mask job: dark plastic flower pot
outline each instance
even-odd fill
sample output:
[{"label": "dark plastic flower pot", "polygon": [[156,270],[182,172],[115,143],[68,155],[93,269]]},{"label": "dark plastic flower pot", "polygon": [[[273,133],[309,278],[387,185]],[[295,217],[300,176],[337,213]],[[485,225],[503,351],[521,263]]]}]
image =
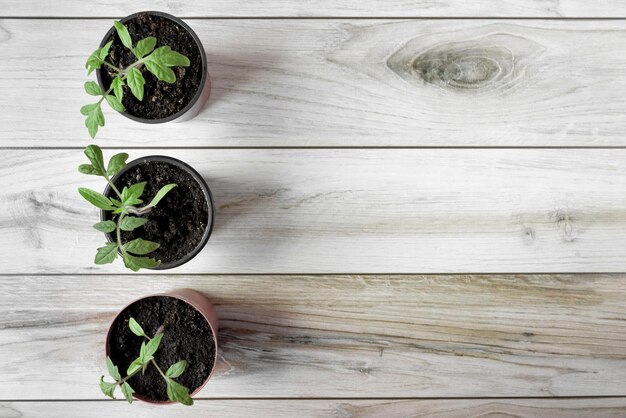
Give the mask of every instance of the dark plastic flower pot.
[{"label": "dark plastic flower pot", "polygon": [[[130,306],[140,300],[157,296],[169,296],[181,300],[195,308],[204,318],[207,322],[211,331],[215,346],[215,356],[213,360],[213,366],[209,375],[202,384],[189,395],[194,396],[205,386],[212,376],[217,362],[219,321],[217,313],[213,305],[204,294],[192,289],[176,289],[171,291],[160,294],[149,295],[135,300],[128,304],[114,317],[109,326],[106,338],[105,347],[105,352],[107,357],[111,355],[111,335],[113,326],[120,315]],[[154,400],[135,393],[133,398],[149,403],[163,405],[175,403],[171,401]]]},{"label": "dark plastic flower pot", "polygon": [[[210,237],[213,228],[215,216],[215,208],[211,191],[203,178],[196,170],[186,163],[173,157],[153,155],[155,156],[148,156],[137,159],[130,162],[111,179],[114,184],[125,172],[134,167],[152,161],[165,162],[176,166],[182,169],[192,176],[192,178],[198,182],[207,203],[209,218],[207,222],[207,226],[201,240],[195,248],[189,253],[179,260],[168,263],[163,263],[152,269],[157,270],[163,270],[175,268],[184,264],[193,258],[203,249]],[[107,216],[107,211],[100,210],[100,219],[103,221],[109,219]],[[104,233],[109,242],[116,242],[115,237],[110,233]],[[110,196],[112,190],[108,183],[103,193],[106,196]],[[149,220],[149,213],[147,216]]]},{"label": "dark plastic flower pot", "polygon": [[[132,14],[120,20],[123,24],[139,15],[145,14],[163,17],[172,21],[184,28],[194,40],[199,50],[201,61],[202,71],[202,75],[198,90],[191,101],[182,109],[176,113],[160,119],[148,119],[122,112],[118,112],[128,118],[138,122],[150,124],[156,124],[168,122],[181,122],[189,120],[196,116],[200,111],[210,96],[211,83],[207,68],[207,64],[206,53],[200,40],[193,30],[184,22],[180,19],[176,17],[166,13],[155,11],[145,11]],[[99,47],[103,47],[111,36],[116,31],[113,26],[105,35]],[[101,89],[105,91],[100,68],[96,72],[98,83]],[[148,99],[144,96],[144,100]]]}]

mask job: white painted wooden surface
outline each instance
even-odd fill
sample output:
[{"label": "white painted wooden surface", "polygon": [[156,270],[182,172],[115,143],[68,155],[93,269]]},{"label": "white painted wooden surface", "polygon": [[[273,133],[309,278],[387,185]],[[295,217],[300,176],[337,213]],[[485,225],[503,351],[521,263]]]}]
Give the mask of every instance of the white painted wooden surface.
[{"label": "white painted wooden surface", "polygon": [[626,17],[626,6],[622,1],[599,0],[592,1],[578,0],[553,0],[549,1],[537,0],[442,0],[436,1],[422,0],[320,0],[313,2],[294,0],[263,0],[254,2],[243,0],[222,0],[200,1],[188,0],[168,1],[134,0],[130,2],[122,0],[102,0],[86,2],[79,0],[69,0],[50,2],[43,2],[35,0],[3,0],[0,16],[35,17],[84,17],[111,16],[120,17],[142,10],[160,10],[184,17],[281,17],[326,17],[330,16],[365,17],[377,16],[400,17],[547,17],[555,18],[582,17]]},{"label": "white painted wooden surface", "polygon": [[109,322],[130,299],[179,287],[192,287],[207,294],[215,303],[220,316],[219,361],[214,378],[198,395],[202,398],[265,398],[488,397],[614,395],[623,396],[626,392],[626,359],[624,355],[626,336],[626,275],[582,275],[344,276],[233,276],[187,275],[165,276],[0,276],[0,356],[3,360],[3,371],[0,375],[0,399],[101,399],[97,381],[105,369],[102,349]]},{"label": "white painted wooden surface", "polygon": [[[205,44],[213,86],[212,98],[199,117],[187,123],[152,126],[135,123],[106,109],[107,125],[98,135],[99,144],[110,146],[174,147],[305,146],[626,146],[626,64],[619,51],[626,50],[626,28],[624,21],[592,20],[344,20],[234,20],[189,20]],[[88,137],[78,108],[90,101],[82,86],[88,78],[83,64],[113,20],[20,20],[6,19],[0,22],[0,147],[82,147]]]},{"label": "white painted wooden surface", "polygon": [[[214,193],[217,211],[214,233],[205,249],[193,260],[172,273],[282,273],[559,272],[617,272],[626,270],[626,150],[524,149],[374,149],[342,150],[306,149],[176,150],[134,150],[131,158],[163,152],[188,162],[204,176]],[[77,173],[77,167],[85,158],[79,150],[5,150],[0,161],[0,175],[5,185],[0,191],[0,263],[5,273],[86,273],[127,272],[121,263],[99,267],[92,264],[96,248],[104,242],[104,236],[90,227],[99,220],[99,212],[79,196],[76,190],[81,186],[104,190],[103,180]]]},{"label": "white painted wooden surface", "polygon": [[[595,399],[591,398],[582,399],[525,399],[469,400],[277,400],[196,400],[193,411],[199,416],[214,416],[222,418],[234,417],[289,418],[296,416],[304,418],[327,417],[372,418],[384,417],[391,418],[424,417],[433,418],[468,418],[495,417],[542,418],[547,417],[556,418],[623,417],[626,413],[626,398]],[[83,418],[101,418],[103,403],[95,401],[79,402],[0,402],[0,418],[39,418],[44,409],[48,418],[67,418],[68,410]],[[143,404],[135,405],[131,408],[121,402],[108,402],[106,411],[117,417],[148,418],[188,418],[191,414],[189,409],[182,406],[159,407]]]},{"label": "white painted wooden surface", "polygon": [[[464,417],[468,416],[573,417],[626,416],[626,142],[626,62],[619,52],[626,49],[626,3],[611,1],[321,0],[314,3],[291,0],[77,1],[0,0],[0,231],[0,417],[237,416]],[[214,191],[218,211],[214,235],[198,258],[174,271],[134,275],[116,266],[95,267],[92,254],[104,238],[90,227],[99,214],[77,195],[79,185],[102,189],[99,180],[76,173],[87,138],[78,109],[86,102],[84,61],[115,18],[143,9],[158,9],[187,18],[204,43],[214,87],[211,100],[199,117],[189,123],[155,126],[137,125],[111,112],[97,140],[109,154],[124,146],[133,158],[156,153],[182,158],[198,169]],[[108,323],[122,306],[137,296],[188,286],[205,292],[216,304],[222,320],[220,355],[215,378],[201,393],[195,409],[133,405],[103,399],[96,382],[104,369],[103,344]]]}]

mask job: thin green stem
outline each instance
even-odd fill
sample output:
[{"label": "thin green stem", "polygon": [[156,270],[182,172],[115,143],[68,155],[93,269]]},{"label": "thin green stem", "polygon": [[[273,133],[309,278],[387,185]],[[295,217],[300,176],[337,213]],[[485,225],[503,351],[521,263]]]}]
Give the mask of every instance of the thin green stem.
[{"label": "thin green stem", "polygon": [[166,375],[158,365],[153,358],[152,360],[151,358],[151,362],[156,368],[161,375],[166,381],[169,380],[169,376],[168,378]]},{"label": "thin green stem", "polygon": [[117,240],[118,246],[121,251],[123,256],[125,256],[126,252],[123,246],[121,239],[121,223],[125,216],[125,213],[122,212],[118,218],[116,229]]},{"label": "thin green stem", "polygon": [[111,68],[119,73],[122,73],[123,71],[122,69],[111,64],[105,61],[103,61],[104,64],[110,68]]}]

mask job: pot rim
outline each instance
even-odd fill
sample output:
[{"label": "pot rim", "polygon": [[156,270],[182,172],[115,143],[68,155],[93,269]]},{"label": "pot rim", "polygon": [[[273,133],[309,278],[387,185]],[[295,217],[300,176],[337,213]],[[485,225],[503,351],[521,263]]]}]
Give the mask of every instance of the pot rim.
[{"label": "pot rim", "polygon": [[[207,243],[212,233],[215,217],[215,207],[213,197],[210,188],[204,179],[195,169],[185,162],[174,157],[159,155],[148,155],[150,156],[141,157],[130,162],[110,179],[113,184],[123,174],[131,168],[152,161],[166,162],[174,165],[182,169],[191,175],[199,184],[202,190],[209,209],[209,221],[201,239],[197,246],[190,252],[180,259],[169,263],[162,263],[157,266],[148,270],[165,270],[178,267],[188,262],[200,253]],[[107,211],[100,209],[100,220],[105,222]],[[116,242],[111,233],[104,233],[108,242]],[[111,186],[107,183],[103,195],[108,196],[111,191]],[[117,254],[122,254],[119,250]]]},{"label": "pot rim", "polygon": [[[122,24],[142,14],[146,14],[163,17],[172,21],[184,28],[191,36],[195,42],[200,52],[202,71],[202,76],[196,92],[191,101],[181,110],[169,116],[159,119],[149,119],[138,116],[132,115],[126,112],[116,112],[128,118],[137,122],[149,124],[157,124],[169,122],[179,118],[189,111],[198,101],[202,95],[208,75],[206,53],[202,44],[199,38],[189,25],[177,17],[164,12],[156,11],[142,11],[131,14],[119,20]],[[115,30],[115,27],[111,27],[104,36],[100,44],[100,48],[104,46],[109,38]],[[96,76],[100,88],[104,90],[101,69],[96,69]]]},{"label": "pot rim", "polygon": [[[153,297],[172,297],[180,300],[194,307],[202,316],[208,325],[213,337],[214,345],[214,353],[213,366],[209,374],[202,384],[190,394],[191,398],[201,391],[211,378],[216,368],[218,353],[218,330],[215,329],[203,311],[186,297],[178,293],[182,291],[191,291],[206,299],[209,304],[213,306],[206,295],[194,289],[186,288],[178,288],[173,290],[162,293],[149,295],[140,297],[130,302],[119,311],[111,321],[108,329],[105,344],[105,356],[109,358],[111,350],[110,348],[111,344],[110,339],[113,326],[118,318],[128,307],[141,300]],[[176,402],[169,400],[155,400],[135,393],[133,396],[134,398],[148,403],[161,405],[176,404]]]}]

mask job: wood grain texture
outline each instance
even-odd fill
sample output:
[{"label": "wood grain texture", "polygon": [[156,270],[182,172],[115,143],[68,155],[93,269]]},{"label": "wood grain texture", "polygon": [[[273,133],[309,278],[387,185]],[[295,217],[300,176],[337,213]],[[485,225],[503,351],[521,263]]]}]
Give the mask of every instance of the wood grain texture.
[{"label": "wood grain texture", "polygon": [[86,3],[79,0],[65,0],[61,2],[39,2],[35,0],[4,0],[0,16],[32,17],[80,17],[107,16],[122,17],[140,10],[158,10],[171,13],[181,17],[272,17],[276,16],[293,17],[326,17],[339,16],[366,17],[377,16],[400,17],[545,17],[561,18],[574,17],[613,17],[626,16],[626,6],[621,2],[605,0],[597,0],[592,2],[581,0],[475,0],[470,2],[461,0],[442,0],[438,1],[420,0],[320,0],[312,3],[295,0],[266,0],[251,2],[243,0],[225,0],[195,1],[191,0],[163,1],[137,0],[130,3],[120,0],[102,0]]},{"label": "wood grain texture", "polygon": [[624,396],[626,392],[626,275],[603,275],[317,276],[112,276],[40,276],[0,277],[0,356],[4,364],[0,379],[0,400],[50,399],[102,399],[97,382],[104,369],[104,340],[109,322],[126,303],[141,296],[181,287],[192,287],[207,294],[216,305],[220,317],[219,360],[214,379],[198,395],[205,398],[291,397],[448,397],[567,396],[590,395]]},{"label": "wood grain texture", "polygon": [[[209,243],[194,260],[174,271],[178,273],[378,273],[531,272],[617,272],[626,271],[626,150],[448,149],[377,149],[355,150],[300,149],[167,150],[167,154],[187,162],[200,172],[213,190],[217,211],[215,228]],[[96,248],[104,243],[104,236],[90,226],[99,220],[99,212],[77,194],[78,186],[104,190],[102,179],[77,173],[77,166],[86,160],[80,150],[5,150],[0,161],[0,175],[4,185],[0,192],[0,261],[4,273],[83,273],[128,272],[120,263],[104,266],[92,265]],[[132,153],[131,159],[164,151],[143,150]],[[107,150],[106,156],[118,151]]]},{"label": "wood grain texture", "polygon": [[[109,146],[232,147],[299,146],[624,146],[626,123],[626,64],[618,51],[626,49],[626,29],[621,21],[592,20],[560,21],[432,20],[193,20],[189,22],[204,42],[213,84],[212,96],[203,112],[191,122],[151,126],[135,123],[106,108],[107,125],[98,136],[98,141]],[[92,99],[83,92],[83,82],[88,79],[83,63],[111,24],[110,20],[39,20],[6,20],[0,22],[0,91],[0,147],[73,147],[89,139],[78,109]],[[75,28],[80,26],[81,36],[77,37]]]},{"label": "wood grain texture", "polygon": [[67,418],[68,411],[83,418],[108,416],[140,418],[188,418],[192,413],[196,416],[216,416],[222,418],[234,417],[289,418],[296,416],[304,418],[327,417],[356,418],[401,418],[418,417],[441,418],[467,418],[492,417],[543,418],[548,416],[552,418],[593,418],[623,417],[626,413],[626,400],[622,398],[586,399],[522,399],[470,400],[196,400],[192,410],[183,406],[158,407],[145,404],[135,404],[131,407],[120,401],[42,402],[0,402],[0,418],[40,418],[44,410],[46,418]]}]

